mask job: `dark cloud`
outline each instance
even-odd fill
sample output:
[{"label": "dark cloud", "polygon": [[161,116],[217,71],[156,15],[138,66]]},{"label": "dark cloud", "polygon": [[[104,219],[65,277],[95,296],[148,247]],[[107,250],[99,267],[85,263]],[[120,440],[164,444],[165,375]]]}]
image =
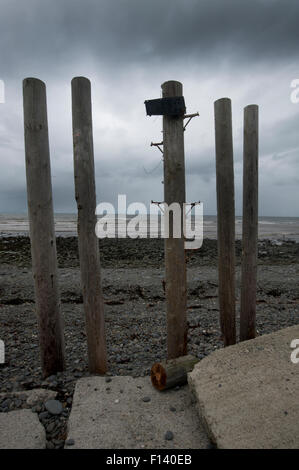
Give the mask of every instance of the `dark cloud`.
[{"label": "dark cloud", "polygon": [[95,60],[105,66],[116,64],[123,67],[132,63],[161,62],[165,60],[180,60],[184,62],[189,58],[200,61],[210,59],[218,61],[235,59],[241,63],[252,59],[256,61],[284,61],[297,58],[299,3],[295,0],[285,2],[270,0],[253,0],[249,2],[233,0],[184,0],[152,0],[148,2],[137,0],[75,0],[53,1],[28,0],[24,2],[17,0],[3,0],[1,4],[1,45],[2,69],[21,71],[22,67],[38,68],[41,64],[47,70],[69,63],[90,60]]},{"label": "dark cloud", "polygon": [[298,116],[291,115],[270,126],[262,125],[262,132],[260,140],[260,149],[263,155],[271,154],[273,159],[273,160],[284,159],[288,157],[297,158],[299,164],[299,143],[298,120]]},{"label": "dark cloud", "polygon": [[215,212],[215,165],[213,101],[223,96],[231,96],[233,103],[234,133],[234,151],[236,174],[236,203],[240,210],[242,193],[242,131],[243,107],[252,102],[260,104],[260,171],[261,193],[261,212],[283,215],[286,204],[270,205],[277,191],[283,185],[289,214],[299,215],[298,209],[288,203],[298,198],[298,168],[299,164],[298,115],[299,105],[290,104],[290,81],[299,75],[297,66],[299,33],[298,29],[299,5],[298,0],[252,0],[247,2],[236,0],[68,0],[2,0],[0,7],[0,37],[1,77],[6,83],[6,104],[0,104],[0,154],[2,170],[0,176],[0,211],[20,211],[26,209],[26,187],[25,180],[21,81],[26,76],[36,76],[47,82],[49,125],[55,211],[75,210],[72,163],[71,108],[70,81],[73,76],[84,75],[92,79],[96,175],[98,199],[116,203],[117,194],[126,193],[130,202],[137,201],[148,203],[152,199],[163,199],[163,174],[159,151],[149,148],[149,143],[161,137],[161,119],[145,118],[144,99],[159,97],[161,83],[169,78],[183,81],[188,112],[200,111],[201,117],[190,125],[186,134],[186,175],[189,200],[205,200],[208,212]]}]

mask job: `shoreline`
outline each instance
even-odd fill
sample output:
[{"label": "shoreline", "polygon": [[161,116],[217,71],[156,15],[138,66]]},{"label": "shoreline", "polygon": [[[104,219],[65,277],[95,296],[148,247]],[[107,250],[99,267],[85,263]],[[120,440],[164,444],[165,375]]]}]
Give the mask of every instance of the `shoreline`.
[{"label": "shoreline", "polygon": [[[164,266],[164,240],[160,238],[138,238],[133,240],[129,238],[107,238],[98,240],[102,267],[159,267]],[[291,264],[299,261],[299,243],[293,240],[284,241],[264,239],[258,241],[258,264]],[[14,264],[19,267],[31,267],[31,257],[30,238],[26,236],[0,237],[0,264]],[[186,266],[217,265],[217,240],[205,238],[201,248],[197,250],[186,250]],[[58,237],[56,239],[58,267],[79,267],[78,246],[78,237]],[[241,240],[236,240],[235,244],[236,260],[236,265],[240,265],[241,260],[242,246]]]},{"label": "shoreline", "polygon": [[[30,241],[28,237],[0,237],[0,311],[1,339],[5,342],[6,362],[0,366],[0,413],[24,408],[25,404],[17,393],[39,388],[57,391],[57,400],[63,404],[64,414],[56,417],[48,414],[42,401],[33,407],[46,431],[48,448],[63,448],[65,440],[67,421],[72,405],[74,387],[78,378],[88,376],[87,350],[84,314],[78,255],[77,237],[57,237],[57,244],[59,284],[66,350],[66,370],[46,379],[42,377],[39,356],[38,334],[30,251]],[[160,239],[115,239],[105,239],[99,241],[105,314],[109,375],[148,376],[152,365],[166,357],[166,307],[163,287],[164,271],[164,241]],[[299,323],[299,244],[292,241],[277,244],[270,240],[259,241],[257,301],[257,334],[262,335]],[[202,360],[216,349],[223,348],[219,324],[217,250],[217,240],[205,239],[201,250],[187,251],[188,303],[187,315],[188,327],[188,352]],[[239,322],[241,241],[236,241],[236,298],[237,326]]]},{"label": "shoreline", "polygon": [[[299,217],[281,217],[259,216],[258,223],[258,236],[259,240],[269,239],[282,241],[293,240],[299,242]],[[29,224],[27,214],[0,214],[0,238],[11,236],[29,236]],[[55,213],[54,217],[56,237],[70,237],[77,236],[77,213]],[[157,219],[152,220],[149,215],[140,214],[141,218],[138,230],[140,237],[145,238],[150,238],[150,230],[157,236],[161,236],[161,227],[162,219],[160,213]],[[129,223],[136,215],[129,215],[115,214],[116,220],[108,216],[108,220],[113,224],[106,227],[110,235],[117,235],[118,228],[120,228],[119,238],[123,235],[125,219]],[[203,239],[217,239],[217,215],[203,215]],[[235,232],[237,241],[242,238],[242,216],[236,216],[235,221]],[[196,224],[196,230],[199,234],[201,220],[199,219]],[[192,230],[194,227],[195,220],[193,217]],[[121,224],[119,227],[119,220]]]},{"label": "shoreline", "polygon": [[[271,240],[278,243],[283,242],[294,242],[299,243],[299,233],[264,233],[258,235],[258,243],[267,240]],[[12,238],[29,237],[29,231],[24,231],[12,230],[10,231],[0,231],[0,238]],[[56,231],[55,234],[56,238],[77,238],[77,232],[64,230],[66,231]],[[203,236],[203,240],[217,240],[217,234],[212,231]],[[116,240],[116,239],[120,240],[124,238],[133,242],[135,239],[127,237],[105,237],[107,238]],[[242,233],[238,232],[235,237],[236,240],[242,240]],[[153,239],[149,236],[141,236],[137,239],[148,240]],[[154,238],[159,240],[164,239],[159,236],[159,237]]]}]

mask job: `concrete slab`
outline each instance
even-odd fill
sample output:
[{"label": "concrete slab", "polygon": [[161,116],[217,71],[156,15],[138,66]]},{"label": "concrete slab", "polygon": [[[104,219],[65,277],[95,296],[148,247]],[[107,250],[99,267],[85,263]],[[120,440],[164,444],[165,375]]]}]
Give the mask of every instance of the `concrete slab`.
[{"label": "concrete slab", "polygon": [[[160,392],[153,388],[148,377],[138,378],[120,376],[111,378],[111,382],[106,382],[105,377],[92,377],[80,379],[76,385],[72,409],[68,425],[68,438],[73,445],[68,448],[102,449],[131,449],[142,448],[165,449],[190,449],[207,448],[210,444],[192,401],[188,386],[182,387],[177,391],[173,390]],[[165,440],[166,431],[170,431],[174,434],[172,440]],[[176,408],[171,412],[170,407]]]},{"label": "concrete slab", "polygon": [[37,415],[30,410],[26,409],[4,413],[0,413],[0,449],[44,449],[46,445],[46,438],[45,431],[38,418]]},{"label": "concrete slab", "polygon": [[299,337],[299,325],[287,328],[273,334],[267,335],[216,351],[196,365],[188,377],[189,384],[198,402],[198,411],[205,423],[211,440],[220,448],[247,448],[251,449],[266,448],[299,448],[299,363],[294,364],[291,360],[291,354],[294,350],[290,346],[291,341]]}]

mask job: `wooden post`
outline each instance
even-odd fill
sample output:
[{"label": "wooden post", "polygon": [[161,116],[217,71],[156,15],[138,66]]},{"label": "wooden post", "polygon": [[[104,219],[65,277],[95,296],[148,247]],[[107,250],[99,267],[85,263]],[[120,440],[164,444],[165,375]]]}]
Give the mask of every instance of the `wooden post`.
[{"label": "wooden post", "polygon": [[243,215],[242,224],[243,228],[242,233],[242,278],[241,297],[240,320],[240,341],[256,338],[256,294],[257,272],[257,251],[258,229],[258,105],[249,105],[244,110],[244,145],[243,178]]},{"label": "wooden post", "polygon": [[95,233],[96,220],[96,201],[93,146],[92,125],[91,92],[90,81],[83,77],[77,77],[72,80],[72,105],[75,189],[75,194],[78,210],[78,235],[79,253],[84,306],[85,311],[89,364],[90,373],[105,373],[107,369],[107,361],[104,316],[104,305],[101,284],[101,278],[98,240]]},{"label": "wooden post", "polygon": [[[186,270],[183,227],[183,203],[185,203],[185,177],[184,144],[183,116],[178,117],[168,116],[164,115],[163,120],[164,174],[164,201],[169,205],[175,202],[180,204],[181,210],[181,238],[173,238],[173,218],[171,212],[169,219],[169,238],[165,238],[165,268],[167,315],[167,339],[168,359],[179,357],[187,354],[187,334],[186,305]],[[183,92],[183,88],[181,83],[174,81],[169,81],[162,84],[162,93],[164,97],[182,96]]]},{"label": "wooden post", "polygon": [[216,160],[217,207],[218,256],[219,270],[219,297],[220,321],[224,344],[226,346],[235,344],[236,340],[235,311],[235,218],[234,195],[234,177],[233,158],[232,125],[231,100],[227,98],[217,100],[214,104],[215,114]]},{"label": "wooden post", "polygon": [[34,281],[36,304],[39,327],[39,335],[42,369],[45,377],[56,373],[64,369],[64,344],[63,329],[60,311],[60,299],[58,287],[58,276],[52,195],[47,115],[46,92],[45,84],[40,80],[32,78],[27,78],[23,82],[24,127],[28,209],[32,259],[32,266]]}]

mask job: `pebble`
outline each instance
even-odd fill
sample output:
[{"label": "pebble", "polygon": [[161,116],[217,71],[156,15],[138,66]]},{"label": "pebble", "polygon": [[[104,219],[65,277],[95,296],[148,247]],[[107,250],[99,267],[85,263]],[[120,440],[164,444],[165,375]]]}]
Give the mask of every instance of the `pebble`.
[{"label": "pebble", "polygon": [[44,420],[48,418],[49,417],[49,413],[46,411],[39,413],[39,415],[38,415],[40,420]]},{"label": "pebble", "polygon": [[172,432],[173,431],[167,431],[165,434],[165,440],[169,440],[167,441],[173,440],[174,436]]},{"label": "pebble", "polygon": [[58,415],[62,413],[63,409],[63,407],[60,401],[56,400],[49,400],[45,403],[45,407],[48,412],[53,415]]},{"label": "pebble", "polygon": [[6,407],[8,408],[12,402],[12,400],[8,398],[4,400],[1,405],[2,405],[3,408],[7,408]]},{"label": "pebble", "polygon": [[111,377],[106,377],[105,380],[106,383],[108,383],[112,381]]},{"label": "pebble", "polygon": [[147,396],[146,396],[142,398],[142,401],[145,402],[150,402],[151,400],[151,398]]},{"label": "pebble", "polygon": [[67,439],[65,443],[67,446],[73,446],[75,443],[74,439]]},{"label": "pebble", "polygon": [[54,375],[50,375],[52,376],[49,376],[46,380],[50,382],[55,381],[56,380],[56,376]]},{"label": "pebble", "polygon": [[54,439],[53,442],[55,445],[60,447],[60,446],[64,444],[64,441],[58,439]]},{"label": "pebble", "polygon": [[52,422],[46,427],[47,432],[50,433],[54,430],[55,426],[55,424],[56,423]]}]

